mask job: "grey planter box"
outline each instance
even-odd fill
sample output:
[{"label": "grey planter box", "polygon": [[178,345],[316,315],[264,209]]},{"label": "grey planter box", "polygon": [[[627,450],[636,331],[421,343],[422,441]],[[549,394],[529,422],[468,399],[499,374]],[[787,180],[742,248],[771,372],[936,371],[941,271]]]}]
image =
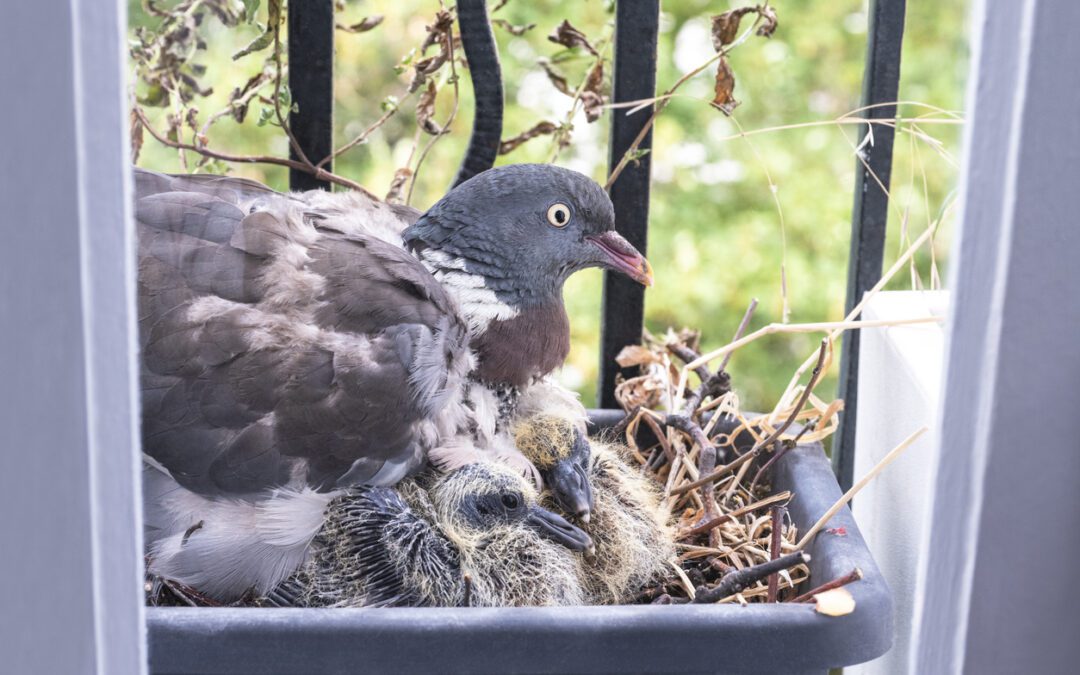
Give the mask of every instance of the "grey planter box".
[{"label": "grey planter box", "polygon": [[[746,672],[777,673],[816,672],[871,660],[890,649],[893,637],[892,596],[849,512],[845,507],[828,525],[846,528],[846,537],[822,532],[811,547],[811,583],[817,585],[860,567],[865,578],[849,586],[857,605],[853,613],[839,618],[816,614],[813,604],[636,606],[541,608],[493,608],[287,609],[147,608],[151,672],[159,674],[247,673],[263,675],[306,673],[407,672],[460,672],[475,673]],[[795,492],[788,512],[803,532],[842,495],[820,444],[808,444],[788,453],[776,466],[774,488]],[[607,427],[619,418],[615,411],[593,411],[595,425]]]}]

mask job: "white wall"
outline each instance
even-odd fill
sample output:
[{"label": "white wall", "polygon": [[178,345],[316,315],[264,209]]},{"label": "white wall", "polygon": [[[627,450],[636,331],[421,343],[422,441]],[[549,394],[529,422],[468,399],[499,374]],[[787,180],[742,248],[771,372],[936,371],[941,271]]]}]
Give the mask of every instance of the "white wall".
[{"label": "white wall", "polygon": [[[857,479],[868,472],[883,456],[918,428],[934,425],[941,387],[944,331],[940,323],[862,329],[859,369],[857,426],[853,475]],[[888,675],[905,672],[908,666],[919,547],[924,536],[924,524],[929,507],[936,448],[931,434],[926,434],[854,498],[854,516],[882,572],[894,593],[896,637],[893,649],[879,659],[844,670],[851,673]],[[944,317],[948,296],[944,291],[883,292],[871,299],[862,315],[866,320]]]},{"label": "white wall", "polygon": [[70,0],[66,2],[5,2],[0,23],[0,131],[4,139],[0,157],[0,404],[0,562],[0,673],[94,673],[122,675],[144,671],[138,478],[137,401],[135,375],[133,230],[128,217],[129,192],[124,79],[125,3],[118,1]]},{"label": "white wall", "polygon": [[1075,0],[981,0],[974,14],[975,51],[961,192],[961,221],[950,267],[951,305],[939,440],[929,535],[922,544],[911,673],[1072,673],[1080,662],[1080,584],[1074,583],[1080,555],[1080,447],[1076,425],[1080,410],[1080,112],[1080,42],[1074,34],[1080,23],[1080,3]]}]

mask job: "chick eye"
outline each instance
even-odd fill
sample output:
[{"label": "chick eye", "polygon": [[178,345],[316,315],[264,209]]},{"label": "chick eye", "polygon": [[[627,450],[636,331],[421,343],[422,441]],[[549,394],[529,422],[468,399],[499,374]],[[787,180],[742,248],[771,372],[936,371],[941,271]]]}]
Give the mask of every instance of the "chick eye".
[{"label": "chick eye", "polygon": [[504,494],[501,498],[502,503],[506,508],[510,509],[514,509],[518,508],[520,502],[518,496],[513,494]]},{"label": "chick eye", "polygon": [[556,203],[549,207],[547,214],[547,218],[550,224],[556,227],[561,228],[566,226],[570,219],[570,212],[569,207],[561,203]]}]

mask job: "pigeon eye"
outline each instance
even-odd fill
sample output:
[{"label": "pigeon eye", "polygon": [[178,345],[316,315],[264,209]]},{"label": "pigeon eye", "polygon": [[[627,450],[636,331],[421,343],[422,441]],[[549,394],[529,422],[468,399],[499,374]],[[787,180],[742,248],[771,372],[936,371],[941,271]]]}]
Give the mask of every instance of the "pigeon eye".
[{"label": "pigeon eye", "polygon": [[501,498],[502,503],[506,508],[510,509],[514,509],[518,508],[520,502],[518,496],[514,494],[504,494]]},{"label": "pigeon eye", "polygon": [[561,228],[566,226],[570,219],[570,212],[569,207],[561,203],[557,203],[549,207],[547,214],[547,218],[550,224],[556,227]]}]

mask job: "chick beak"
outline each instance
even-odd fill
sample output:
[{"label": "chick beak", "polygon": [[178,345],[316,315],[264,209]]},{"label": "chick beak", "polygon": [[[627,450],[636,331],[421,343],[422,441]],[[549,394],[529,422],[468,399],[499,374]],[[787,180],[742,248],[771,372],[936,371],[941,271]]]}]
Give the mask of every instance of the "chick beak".
[{"label": "chick beak", "polygon": [[591,537],[583,531],[556,514],[540,507],[534,507],[527,517],[528,524],[536,529],[543,536],[572,550],[589,553],[595,550]]},{"label": "chick beak", "polygon": [[624,273],[632,279],[646,286],[653,286],[653,273],[650,263],[628,241],[612,229],[600,234],[587,236],[586,240],[598,247],[602,253],[602,265],[609,269]]},{"label": "chick beak", "polygon": [[556,502],[563,511],[585,524],[589,524],[593,503],[593,499],[589,482],[584,473],[583,469],[572,459],[563,459],[556,463],[549,472],[545,472],[544,479],[552,491]]}]

